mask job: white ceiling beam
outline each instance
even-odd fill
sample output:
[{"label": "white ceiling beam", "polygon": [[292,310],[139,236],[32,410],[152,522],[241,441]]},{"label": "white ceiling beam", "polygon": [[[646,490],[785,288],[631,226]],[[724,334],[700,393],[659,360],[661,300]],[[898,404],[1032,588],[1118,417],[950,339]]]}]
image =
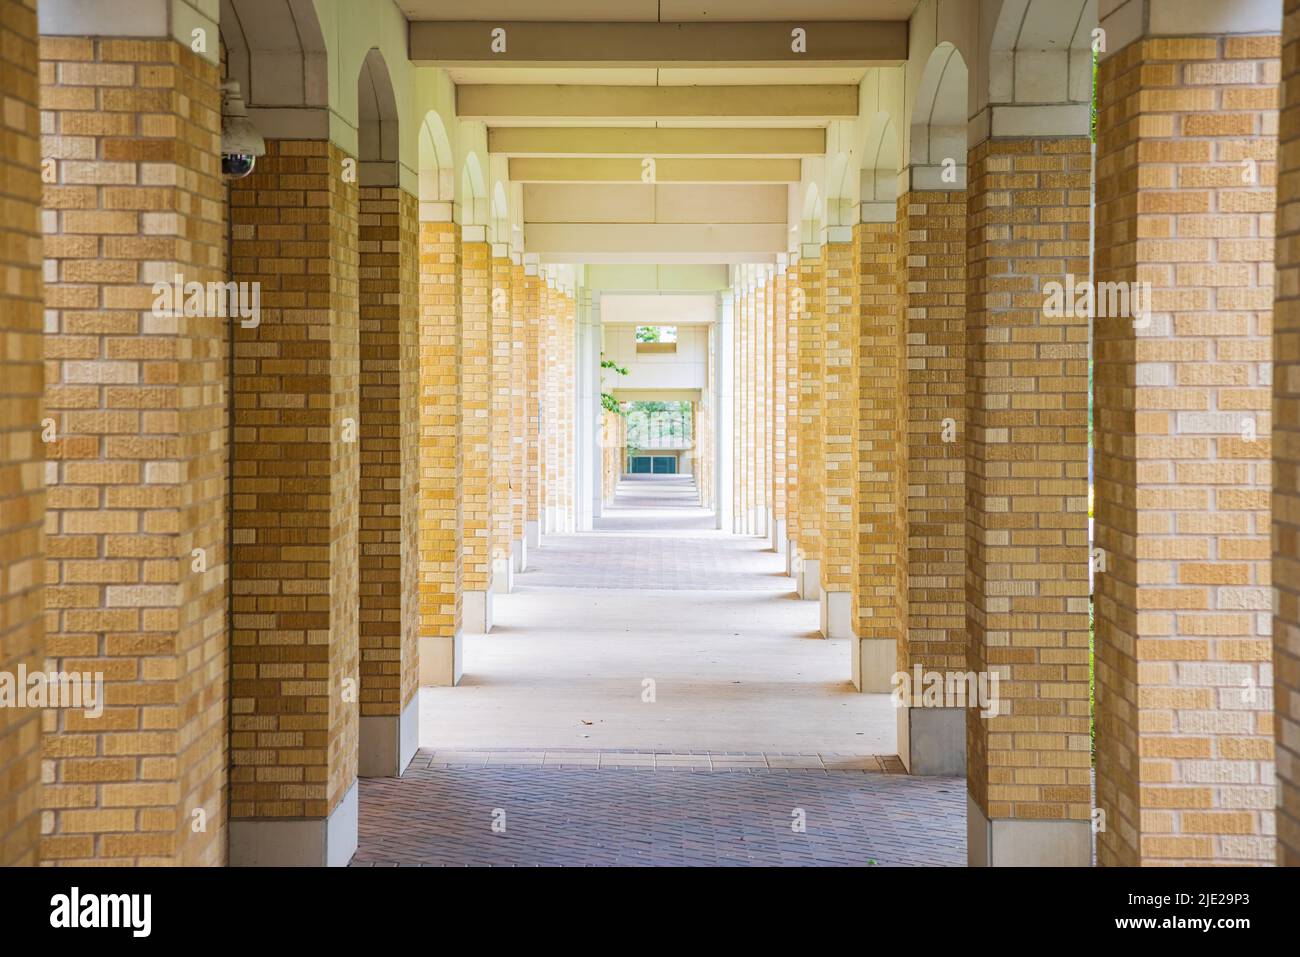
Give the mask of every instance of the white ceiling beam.
[{"label": "white ceiling beam", "polygon": [[[656,183],[735,183],[739,184],[796,183],[801,182],[801,161],[796,159],[730,158],[657,158],[654,178]],[[645,168],[640,158],[512,158],[509,162],[509,176],[513,183],[644,183]]]},{"label": "white ceiling beam", "polygon": [[787,230],[784,224],[715,223],[707,224],[527,224],[523,227],[525,252],[538,254],[542,262],[647,263],[712,263],[771,262],[787,249]]},{"label": "white ceiling beam", "polygon": [[648,128],[626,127],[497,127],[488,130],[488,149],[491,153],[517,157],[632,156],[646,158],[706,156],[762,156],[768,158],[791,158],[822,155],[826,149],[824,128]]},{"label": "white ceiling beam", "polygon": [[858,111],[858,89],[857,85],[727,86],[645,86],[487,84],[457,86],[457,117],[492,124],[533,118],[618,121],[637,119],[728,119],[761,121],[804,120],[821,123],[840,118],[855,118]]}]

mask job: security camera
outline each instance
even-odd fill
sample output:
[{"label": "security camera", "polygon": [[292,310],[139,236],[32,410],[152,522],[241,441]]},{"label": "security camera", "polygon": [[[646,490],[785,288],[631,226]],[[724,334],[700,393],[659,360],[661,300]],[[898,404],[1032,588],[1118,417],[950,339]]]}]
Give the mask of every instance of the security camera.
[{"label": "security camera", "polygon": [[265,154],[265,142],[248,116],[238,83],[234,81],[226,81],[221,86],[222,100],[222,175],[229,179],[242,179],[251,174],[255,166],[257,157]]}]

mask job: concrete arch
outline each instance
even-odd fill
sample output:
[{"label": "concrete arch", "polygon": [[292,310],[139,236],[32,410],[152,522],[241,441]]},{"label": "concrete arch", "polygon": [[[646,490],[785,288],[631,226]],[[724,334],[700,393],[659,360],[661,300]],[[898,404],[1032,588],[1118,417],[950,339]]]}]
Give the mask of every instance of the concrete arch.
[{"label": "concrete arch", "polygon": [[471,151],[465,155],[460,172],[460,191],[458,202],[462,227],[479,227],[485,229],[489,224],[489,202],[486,181],[482,164],[476,152]]},{"label": "concrete arch", "polygon": [[812,181],[807,183],[804,189],[800,225],[800,242],[805,245],[820,246],[824,240],[825,224],[825,208],[820,191],[816,182]]},{"label": "concrete arch", "polygon": [[908,160],[908,187],[912,189],[963,189],[966,181],[967,121],[969,74],[964,58],[954,44],[942,41],[931,51],[917,88],[910,113]]},{"label": "concrete arch", "polygon": [[377,48],[372,48],[363,62],[358,78],[358,141],[359,181],[362,186],[395,186],[399,184],[399,118],[391,77],[382,54]]},{"label": "concrete arch", "polygon": [[493,184],[489,203],[490,227],[490,240],[495,244],[509,245],[510,240],[511,224],[510,205],[506,187],[506,182],[500,179],[496,179]]},{"label": "concrete arch", "polygon": [[896,215],[899,179],[902,162],[899,139],[894,121],[888,112],[880,111],[870,118],[867,124],[861,153],[862,161],[859,172],[860,218],[862,222],[882,222],[892,220]]},{"label": "concrete arch", "polygon": [[995,113],[990,119],[992,135],[1020,135],[1087,134],[1091,95],[1093,31],[1098,27],[1097,0],[1002,0],[993,24],[988,49],[988,101]]},{"label": "concrete arch", "polygon": [[446,126],[438,112],[431,109],[421,122],[418,137],[418,198],[420,202],[420,220],[431,222],[447,222],[452,220],[455,197],[455,156]]},{"label": "concrete arch", "polygon": [[226,50],[228,79],[238,81],[251,117],[265,137],[323,137],[329,134],[329,93],[327,49],[322,27],[312,0],[220,0],[220,35]]}]

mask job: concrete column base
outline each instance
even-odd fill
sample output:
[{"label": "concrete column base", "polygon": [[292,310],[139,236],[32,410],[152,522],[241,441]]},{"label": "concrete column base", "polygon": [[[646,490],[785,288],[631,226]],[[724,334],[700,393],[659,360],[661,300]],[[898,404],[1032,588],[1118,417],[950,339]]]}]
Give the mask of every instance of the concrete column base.
[{"label": "concrete column base", "polygon": [[804,557],[798,570],[797,579],[797,591],[800,598],[806,600],[820,600],[821,590],[820,578],[821,566],[821,561],[817,559],[809,559]]},{"label": "concrete column base", "polygon": [[898,753],[908,772],[915,775],[966,775],[966,709],[957,707],[917,707],[904,705],[897,708],[897,743]]},{"label": "concrete column base", "polygon": [[512,562],[512,568],[514,573],[520,573],[527,569],[527,545],[526,538],[521,538],[513,541],[511,546]]},{"label": "concrete column base", "polygon": [[786,574],[793,578],[796,577],[800,561],[798,554],[797,541],[793,538],[789,538],[785,552],[786,558]]},{"label": "concrete column base", "polygon": [[540,546],[541,523],[535,520],[525,522],[525,541],[528,547],[535,548]]},{"label": "concrete column base", "polygon": [[293,867],[342,867],[348,865],[358,846],[358,784],[355,780],[347,793],[327,818],[306,820],[298,819],[284,819],[231,820],[228,825],[230,866]]},{"label": "concrete column base", "polygon": [[418,695],[413,695],[411,700],[398,716],[360,716],[357,774],[362,777],[400,777],[414,756],[418,743]]},{"label": "concrete column base", "polygon": [[820,628],[824,637],[830,639],[842,639],[854,637],[854,631],[852,617],[852,593],[845,591],[828,591],[822,590],[820,596]]},{"label": "concrete column base", "polygon": [[1030,867],[1091,866],[1092,821],[1057,820],[989,819],[968,791],[967,801],[968,867]]},{"label": "concrete column base", "polygon": [[777,519],[773,521],[772,532],[772,547],[775,552],[779,554],[786,554],[789,540],[786,531],[786,519]]},{"label": "concrete column base", "polygon": [[851,664],[853,684],[858,691],[864,693],[889,693],[893,691],[893,677],[896,667],[896,649],[894,639],[860,638],[851,642]]},{"label": "concrete column base", "polygon": [[466,632],[473,634],[486,634],[490,632],[492,623],[492,614],[493,594],[490,589],[486,591],[463,591],[462,606],[463,626]]},{"label": "concrete column base", "polygon": [[419,683],[421,687],[446,686],[454,686],[458,684],[463,674],[463,641],[461,633],[457,632],[454,636],[422,636],[418,639],[419,657]]},{"label": "concrete column base", "polygon": [[510,594],[513,589],[514,563],[512,555],[492,559],[492,580],[491,589],[496,594]]}]

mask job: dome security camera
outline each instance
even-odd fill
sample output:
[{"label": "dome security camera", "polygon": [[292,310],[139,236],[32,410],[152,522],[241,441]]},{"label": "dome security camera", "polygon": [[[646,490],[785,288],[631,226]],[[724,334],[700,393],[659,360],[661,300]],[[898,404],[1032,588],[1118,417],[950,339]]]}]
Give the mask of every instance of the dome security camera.
[{"label": "dome security camera", "polygon": [[234,80],[222,83],[222,139],[221,143],[222,163],[222,175],[229,179],[242,179],[251,174],[256,164],[256,158],[265,154],[265,142],[248,116],[238,83]]}]

